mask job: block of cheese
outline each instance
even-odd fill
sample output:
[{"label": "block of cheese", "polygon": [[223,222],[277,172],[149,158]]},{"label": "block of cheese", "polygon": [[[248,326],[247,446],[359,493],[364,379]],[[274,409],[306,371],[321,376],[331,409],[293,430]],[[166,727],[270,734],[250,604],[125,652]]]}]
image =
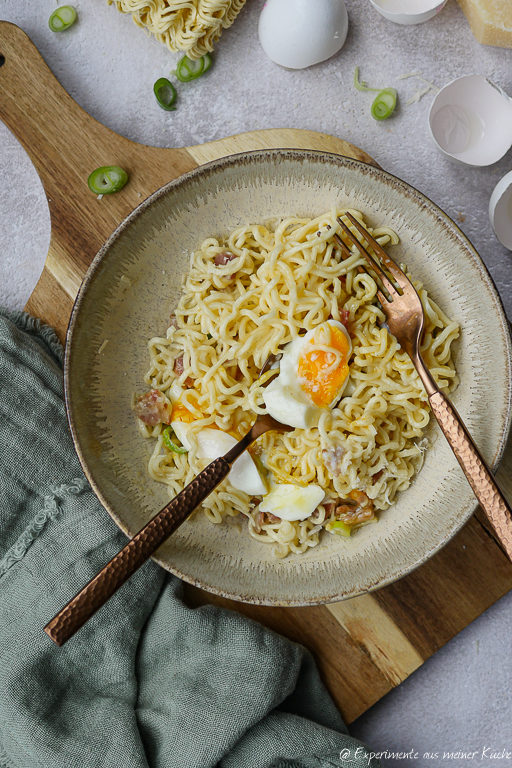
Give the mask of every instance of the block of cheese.
[{"label": "block of cheese", "polygon": [[512,47],[512,0],[457,0],[469,22],[473,33],[478,42],[499,47]]}]

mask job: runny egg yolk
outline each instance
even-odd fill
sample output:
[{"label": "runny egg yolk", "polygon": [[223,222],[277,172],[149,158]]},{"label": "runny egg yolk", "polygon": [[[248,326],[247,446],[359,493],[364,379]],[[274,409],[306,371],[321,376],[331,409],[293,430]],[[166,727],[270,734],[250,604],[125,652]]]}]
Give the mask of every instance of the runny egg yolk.
[{"label": "runny egg yolk", "polygon": [[178,400],[173,406],[171,420],[171,422],[174,421],[185,423],[191,423],[197,419],[190,410],[189,410]]},{"label": "runny egg yolk", "polygon": [[298,365],[299,384],[301,388],[316,406],[323,408],[329,407],[337,397],[349,374],[349,368],[348,363],[351,352],[351,346],[346,334],[333,324],[326,323],[319,327],[310,342],[311,350],[304,351],[299,358]]}]

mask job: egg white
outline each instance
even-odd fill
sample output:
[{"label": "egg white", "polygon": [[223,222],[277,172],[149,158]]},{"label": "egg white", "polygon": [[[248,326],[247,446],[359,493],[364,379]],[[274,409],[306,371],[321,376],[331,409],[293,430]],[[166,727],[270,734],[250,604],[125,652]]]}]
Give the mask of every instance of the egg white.
[{"label": "egg white", "polygon": [[[250,454],[245,452],[235,461],[228,476],[230,484],[235,488],[243,491],[250,496],[260,496],[266,494],[267,488]],[[196,458],[213,460],[224,455],[237,444],[237,440],[231,435],[220,430],[205,427],[197,433],[197,439],[198,449]],[[171,427],[184,447],[190,450],[191,445],[187,434],[193,424],[173,420]]]},{"label": "egg white", "polygon": [[311,484],[306,487],[300,487],[293,484],[275,484],[272,489],[262,500],[259,507],[260,511],[265,512],[269,512],[282,520],[293,521],[300,521],[309,517],[325,497],[325,491],[319,486]]}]

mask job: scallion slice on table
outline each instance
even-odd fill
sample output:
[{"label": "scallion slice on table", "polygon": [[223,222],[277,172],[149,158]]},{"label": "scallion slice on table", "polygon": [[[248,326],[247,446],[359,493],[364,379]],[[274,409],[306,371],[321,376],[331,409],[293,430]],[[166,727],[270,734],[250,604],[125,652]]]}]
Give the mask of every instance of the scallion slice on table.
[{"label": "scallion slice on table", "polygon": [[373,91],[377,92],[381,89],[373,88],[368,86],[367,82],[359,80],[359,66],[356,66],[354,74],[354,86],[357,90],[362,91]]},{"label": "scallion slice on table", "polygon": [[391,88],[386,88],[379,92],[372,104],[371,109],[371,113],[374,118],[375,119],[380,121],[386,119],[391,116],[395,109],[397,100],[397,93],[395,89]]},{"label": "scallion slice on table", "polygon": [[195,80],[211,68],[212,60],[209,54],[205,54],[199,60],[192,60],[185,56],[179,61],[175,72],[177,79],[181,82],[189,82]]},{"label": "scallion slice on table", "polygon": [[203,69],[202,74],[205,74],[210,68],[212,64],[212,58],[209,53],[207,53],[202,57],[204,61],[204,65]]},{"label": "scallion slice on table", "polygon": [[175,453],[180,454],[184,454],[188,452],[186,448],[178,446],[171,440],[171,436],[172,428],[169,426],[164,429],[162,433],[163,442],[167,448]]},{"label": "scallion slice on table", "polygon": [[128,173],[118,166],[104,166],[98,168],[91,173],[88,179],[88,185],[90,190],[96,194],[105,195],[115,193],[124,187],[128,180]]},{"label": "scallion slice on table", "polygon": [[174,105],[177,97],[177,93],[172,83],[167,78],[159,78],[154,85],[154,93],[159,106],[166,111],[173,111],[177,108]]},{"label": "scallion slice on table", "polygon": [[60,32],[65,30],[72,26],[77,21],[77,13],[74,7],[67,5],[58,8],[52,13],[49,19],[49,27],[54,32]]}]

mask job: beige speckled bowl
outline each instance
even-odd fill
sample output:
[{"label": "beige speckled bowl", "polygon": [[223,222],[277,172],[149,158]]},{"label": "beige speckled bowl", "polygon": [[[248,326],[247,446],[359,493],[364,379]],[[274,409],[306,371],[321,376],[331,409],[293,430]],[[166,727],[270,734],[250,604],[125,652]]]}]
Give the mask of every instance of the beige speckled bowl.
[{"label": "beige speckled bowl", "polygon": [[[454,222],[415,189],[383,171],[351,159],[320,152],[297,150],[262,150],[212,162],[163,187],[133,212],[103,246],[88,272],[75,305],[69,330],[65,370],[66,401],[77,452],[94,490],[119,527],[131,537],[168,501],[166,486],[152,482],[145,469],[152,445],[140,437],[131,406],[132,393],[143,389],[143,376],[148,367],[147,341],[153,335],[165,335],[169,314],[178,301],[182,277],[188,266],[189,254],[208,236],[224,235],[238,225],[291,215],[316,216],[332,206],[350,206],[361,210],[373,225],[389,225],[399,233],[402,243],[391,251],[397,261],[405,261],[448,315],[457,319],[463,328],[455,359],[461,383],[452,399],[488,462],[496,468],[504,446],[511,419],[511,342],[499,297],[480,258]],[[156,559],[164,568],[207,590],[238,600],[271,605],[304,605],[341,600],[390,583],[414,569],[441,548],[469,518],[477,504],[448,445],[436,426],[434,444],[418,477],[393,507],[381,515],[379,523],[360,530],[347,541],[325,533],[319,546],[302,555],[275,561],[269,547],[230,526],[213,526],[198,512],[159,549]]]}]

